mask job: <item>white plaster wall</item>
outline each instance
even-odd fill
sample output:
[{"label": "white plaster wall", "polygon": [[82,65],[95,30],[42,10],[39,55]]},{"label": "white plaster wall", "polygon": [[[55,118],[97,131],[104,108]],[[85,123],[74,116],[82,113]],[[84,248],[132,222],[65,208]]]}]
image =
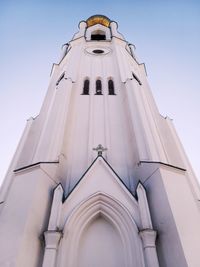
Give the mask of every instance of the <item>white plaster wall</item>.
[{"label": "white plaster wall", "polygon": [[7,266],[20,267],[24,266],[37,267],[41,266],[43,255],[42,235],[47,226],[50,209],[52,188],[57,184],[46,174],[49,172],[45,172],[40,167],[36,167],[22,171],[15,175],[5,203],[3,204],[3,208],[0,215],[0,248],[1,252],[0,257],[0,266]]},{"label": "white plaster wall", "polygon": [[[86,41],[84,36],[71,41],[69,51],[60,63],[54,66],[48,92],[39,115],[33,122],[29,132],[25,139],[22,151],[18,158],[16,167],[20,167],[40,161],[49,161],[60,160],[59,170],[56,175],[64,185],[67,192],[71,190],[81,176],[97,155],[92,149],[101,143],[107,150],[104,155],[128,187],[134,190],[136,183],[135,169],[140,160],[150,160],[166,162],[174,165],[183,166],[179,151],[174,152],[174,137],[170,133],[167,123],[161,119],[147,83],[144,66],[139,64],[129,53],[126,48],[127,44],[125,40],[113,37],[111,41]],[[87,76],[90,81],[90,95],[82,95],[83,81]],[[110,77],[114,80],[116,95],[112,96],[108,94],[107,82]],[[95,95],[95,82],[98,77],[102,80],[103,95]],[[85,50],[106,49],[109,53],[100,55],[90,54]],[[142,86],[132,77],[132,71],[141,80]],[[66,77],[56,86],[57,81],[64,71]],[[102,26],[96,24],[97,28]]]},{"label": "white plaster wall", "polygon": [[[54,64],[48,91],[39,115],[33,121],[28,133],[23,138],[21,152],[15,158],[15,169],[24,166],[40,161],[49,161],[60,160],[59,171],[55,174],[69,192],[96,156],[93,148],[100,144],[108,148],[104,155],[128,187],[134,190],[136,185],[135,169],[140,160],[147,160],[160,161],[181,167],[185,165],[185,161],[177,144],[176,137],[172,132],[171,128],[166,120],[161,119],[147,82],[144,66],[136,61],[127,50],[127,42],[122,38],[113,37],[111,41],[87,41],[81,34],[80,38],[76,38],[69,43],[70,50],[59,64]],[[114,80],[116,95],[112,96],[108,95],[107,81],[110,76]],[[87,76],[90,80],[90,95],[82,95],[83,81]],[[95,95],[95,82],[98,77],[102,80],[103,96]],[[96,49],[107,49],[108,54],[95,55],[86,51]],[[65,77],[56,87],[56,83],[63,72],[65,72]],[[141,80],[142,86],[133,78],[132,71]],[[95,29],[106,30],[100,25],[95,25]],[[112,23],[112,31],[116,32],[116,24]],[[195,177],[193,183],[196,188]]]},{"label": "white plaster wall", "polygon": [[78,256],[79,254],[78,263],[78,267],[87,267],[91,266],[99,267],[103,266],[108,267],[120,267],[125,265],[124,253],[124,249],[122,241],[117,231],[112,224],[101,216],[99,216],[92,222],[84,232],[81,238],[79,245],[79,249]]},{"label": "white plaster wall", "polygon": [[[89,166],[96,156],[96,152],[93,152],[93,148],[99,144],[103,145],[109,149],[104,155],[123,179],[127,186],[131,187],[134,174],[132,163],[137,161],[137,154],[134,150],[134,139],[130,138],[135,134],[130,133],[129,126],[127,122],[128,111],[125,109],[123,99],[123,85],[120,80],[117,65],[112,62],[116,61],[114,52],[113,45],[107,42],[100,44],[97,42],[91,42],[82,44],[82,52],[78,46],[73,47],[75,55],[79,53],[79,67],[77,71],[79,74],[73,88],[69,112],[70,121],[66,124],[64,144],[62,151],[67,157],[66,163],[67,183],[66,188],[71,189],[84,172],[88,165]],[[87,48],[95,46],[102,47],[108,47],[113,50],[109,54],[100,56],[96,55],[91,55],[83,51]],[[107,83],[109,77],[113,77],[115,85],[116,95],[112,96],[108,95],[108,88]],[[90,95],[82,95],[83,81],[87,76],[90,80]],[[98,77],[102,80],[103,95],[95,95],[95,82]]]},{"label": "white plaster wall", "polygon": [[119,180],[119,179],[108,167],[105,163],[103,159],[99,158],[97,160],[85,176],[80,182],[78,186],[72,192],[64,203],[62,209],[62,214],[60,220],[59,228],[63,228],[65,223],[67,219],[70,215],[71,211],[78,207],[79,204],[85,201],[90,198],[90,196],[100,193],[106,194],[106,195],[110,196],[121,203],[125,207],[128,209],[132,216],[136,221],[138,226],[140,225],[140,219],[138,209],[138,204],[134,198],[131,193],[126,190]]},{"label": "white plaster wall", "polygon": [[181,242],[187,262],[189,267],[196,267],[200,265],[200,260],[199,256],[200,244],[199,240],[200,232],[199,224],[200,220],[199,204],[197,199],[195,200],[193,196],[190,188],[188,185],[187,177],[182,173],[176,173],[176,175],[173,171],[166,169],[162,169],[161,172],[165,189],[172,212],[177,228],[178,233],[180,237]]},{"label": "white plaster wall", "polygon": [[154,228],[158,231],[158,240],[157,245],[158,255],[161,266],[165,267],[186,266],[195,267],[199,266],[200,262],[198,255],[200,247],[199,240],[200,231],[199,228],[200,215],[199,211],[198,202],[194,197],[191,188],[188,183],[188,178],[186,172],[172,167],[156,164],[147,163],[140,166],[138,172],[144,185],[146,188]]}]

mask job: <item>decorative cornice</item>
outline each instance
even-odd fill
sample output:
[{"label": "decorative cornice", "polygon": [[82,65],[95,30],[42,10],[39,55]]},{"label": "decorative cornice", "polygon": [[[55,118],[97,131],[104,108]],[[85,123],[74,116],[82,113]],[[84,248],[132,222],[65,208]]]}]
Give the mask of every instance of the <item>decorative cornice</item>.
[{"label": "decorative cornice", "polygon": [[185,173],[186,169],[184,169],[184,168],[173,165],[167,163],[156,161],[145,161],[141,160],[143,161],[139,161],[138,166],[142,164],[142,163],[149,164],[158,164],[172,168],[174,168],[178,170],[184,171]]},{"label": "decorative cornice", "polygon": [[39,162],[28,165],[15,169],[13,172],[16,173],[23,170],[29,169],[29,168],[37,166],[41,164],[57,164],[60,162],[58,161],[45,162],[41,161],[42,162]]}]

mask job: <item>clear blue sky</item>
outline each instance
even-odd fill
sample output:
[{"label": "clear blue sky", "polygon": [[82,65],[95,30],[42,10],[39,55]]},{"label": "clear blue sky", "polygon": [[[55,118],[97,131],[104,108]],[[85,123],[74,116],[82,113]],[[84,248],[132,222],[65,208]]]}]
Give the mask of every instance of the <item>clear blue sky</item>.
[{"label": "clear blue sky", "polygon": [[128,41],[136,45],[136,52],[140,62],[145,62],[150,85],[161,114],[173,118],[176,129],[198,177],[200,177],[200,67],[200,1],[175,1],[162,1],[138,0],[110,1],[106,0],[96,1],[83,1],[51,0],[47,1],[29,0],[0,0],[0,108],[1,120],[0,143],[0,181],[3,179],[25,125],[27,117],[38,115],[48,84],[52,63],[58,61],[61,45],[70,40],[72,36],[77,30],[79,21],[86,19],[93,14],[103,14],[118,22],[120,31]]}]

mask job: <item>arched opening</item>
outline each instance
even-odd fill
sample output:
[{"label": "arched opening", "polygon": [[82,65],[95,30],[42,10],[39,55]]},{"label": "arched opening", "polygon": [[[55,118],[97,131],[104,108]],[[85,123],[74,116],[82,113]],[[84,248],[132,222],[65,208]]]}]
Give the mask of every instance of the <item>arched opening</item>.
[{"label": "arched opening", "polygon": [[124,266],[124,261],[123,256],[122,250],[123,252],[123,245],[118,232],[112,223],[110,223],[108,219],[100,214],[91,222],[87,226],[84,230],[79,242],[78,263],[78,267],[86,267],[90,266],[101,267],[101,266],[108,267],[119,267]]},{"label": "arched opening", "polygon": [[91,40],[100,41],[102,40],[106,40],[106,36],[105,32],[100,30],[95,30],[97,31],[93,31],[91,34]]},{"label": "arched opening", "polygon": [[102,266],[109,267],[127,267],[131,266],[144,267],[144,257],[142,247],[141,239],[138,234],[138,228],[132,217],[127,210],[116,200],[107,195],[100,193],[96,193],[83,202],[75,209],[67,220],[63,232],[64,236],[60,245],[58,257],[61,261],[58,261],[58,267],[73,266],[79,267],[92,266],[98,267]]},{"label": "arched opening", "polygon": [[100,79],[96,80],[96,95],[102,95],[102,84]]},{"label": "arched opening", "polygon": [[108,94],[111,95],[115,95],[114,83],[112,79],[109,79],[108,84]]},{"label": "arched opening", "polygon": [[81,94],[85,95],[89,95],[89,82],[90,84],[89,79],[86,79],[84,82],[83,89],[83,93]]}]

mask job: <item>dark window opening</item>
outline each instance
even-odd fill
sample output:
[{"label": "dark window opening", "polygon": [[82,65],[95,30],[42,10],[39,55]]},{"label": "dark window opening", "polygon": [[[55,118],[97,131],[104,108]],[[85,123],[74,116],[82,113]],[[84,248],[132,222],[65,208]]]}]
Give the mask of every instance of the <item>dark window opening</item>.
[{"label": "dark window opening", "polygon": [[111,95],[115,95],[114,84],[113,80],[109,80],[108,83],[108,94]]},{"label": "dark window opening", "polygon": [[96,95],[102,95],[102,85],[101,80],[97,80],[96,83]]},{"label": "dark window opening", "polygon": [[104,51],[99,49],[95,49],[94,51],[93,49],[93,53],[97,54],[101,54],[105,52]]},{"label": "dark window opening", "polygon": [[64,78],[65,74],[64,72],[59,78],[56,83],[56,86],[59,85],[60,81]]},{"label": "dark window opening", "polygon": [[91,40],[98,40],[96,41],[106,40],[106,38],[105,34],[92,34],[91,36]]},{"label": "dark window opening", "polygon": [[83,92],[82,94],[85,95],[89,95],[89,80],[87,79],[84,81]]},{"label": "dark window opening", "polygon": [[132,72],[133,78],[140,84],[138,85],[142,85],[142,84],[138,77],[133,73]]}]

